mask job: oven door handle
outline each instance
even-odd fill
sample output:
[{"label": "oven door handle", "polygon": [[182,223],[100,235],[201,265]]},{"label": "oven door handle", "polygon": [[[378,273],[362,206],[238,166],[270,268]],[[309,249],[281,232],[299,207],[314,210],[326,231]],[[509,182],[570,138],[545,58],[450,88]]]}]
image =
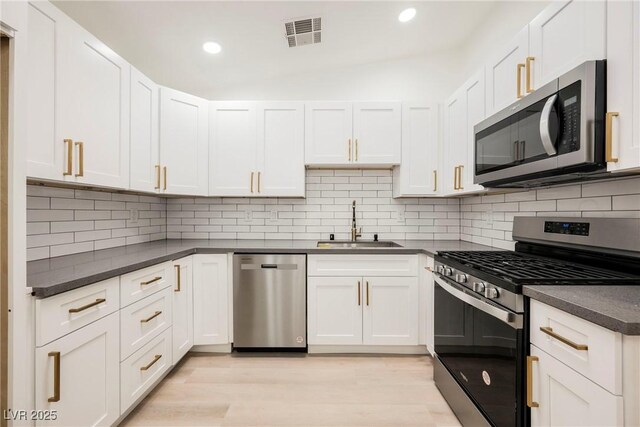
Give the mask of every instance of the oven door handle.
[{"label": "oven door handle", "polygon": [[462,301],[474,307],[507,324],[515,329],[522,329],[523,325],[522,319],[522,315],[518,315],[495,306],[481,300],[458,289],[446,282],[438,276],[434,274],[434,279],[436,283],[453,296]]},{"label": "oven door handle", "polygon": [[539,127],[540,134],[543,147],[546,153],[550,156],[557,154],[557,151],[551,138],[549,126],[551,111],[556,100],[558,95],[555,94],[548,98],[545,104],[541,113]]}]

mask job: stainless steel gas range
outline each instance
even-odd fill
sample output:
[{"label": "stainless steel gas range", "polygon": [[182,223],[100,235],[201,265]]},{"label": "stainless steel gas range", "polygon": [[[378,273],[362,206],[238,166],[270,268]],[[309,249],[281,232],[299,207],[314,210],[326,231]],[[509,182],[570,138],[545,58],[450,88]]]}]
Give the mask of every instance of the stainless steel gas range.
[{"label": "stainless steel gas range", "polygon": [[640,219],[515,217],[513,234],[516,244],[515,251],[456,251],[438,252],[435,258],[434,288],[435,344],[434,378],[437,386],[462,423],[469,426],[528,426],[530,415],[526,402],[526,357],[528,353],[528,301],[522,296],[522,286],[529,285],[636,285],[640,282]]}]

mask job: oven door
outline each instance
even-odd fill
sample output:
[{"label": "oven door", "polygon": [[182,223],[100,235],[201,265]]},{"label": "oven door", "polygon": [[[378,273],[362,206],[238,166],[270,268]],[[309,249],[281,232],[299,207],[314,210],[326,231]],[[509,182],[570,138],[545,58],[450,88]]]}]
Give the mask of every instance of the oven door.
[{"label": "oven door", "polygon": [[435,315],[435,354],[493,426],[510,426],[524,426],[523,376],[525,347],[523,332],[523,315],[514,313],[455,283],[438,275],[434,275],[435,281],[434,299]]}]

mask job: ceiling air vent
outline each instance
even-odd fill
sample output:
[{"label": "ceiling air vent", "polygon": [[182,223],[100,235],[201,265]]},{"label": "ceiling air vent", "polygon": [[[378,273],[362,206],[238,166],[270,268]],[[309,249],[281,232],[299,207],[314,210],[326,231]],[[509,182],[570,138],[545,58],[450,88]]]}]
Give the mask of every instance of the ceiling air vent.
[{"label": "ceiling air vent", "polygon": [[289,47],[294,47],[320,43],[321,41],[321,20],[320,16],[315,18],[292,19],[285,22],[285,35]]}]

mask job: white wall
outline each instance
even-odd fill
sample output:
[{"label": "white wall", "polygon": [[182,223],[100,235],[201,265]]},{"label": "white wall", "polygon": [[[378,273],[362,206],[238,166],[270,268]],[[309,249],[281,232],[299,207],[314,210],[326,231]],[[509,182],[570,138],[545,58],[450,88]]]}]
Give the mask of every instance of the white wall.
[{"label": "white wall", "polygon": [[365,64],[342,68],[329,68],[310,73],[292,75],[276,79],[260,81],[229,87],[215,93],[215,100],[391,100],[436,102],[448,96],[462,76],[462,58],[457,52],[422,57],[412,57],[382,62]]}]

